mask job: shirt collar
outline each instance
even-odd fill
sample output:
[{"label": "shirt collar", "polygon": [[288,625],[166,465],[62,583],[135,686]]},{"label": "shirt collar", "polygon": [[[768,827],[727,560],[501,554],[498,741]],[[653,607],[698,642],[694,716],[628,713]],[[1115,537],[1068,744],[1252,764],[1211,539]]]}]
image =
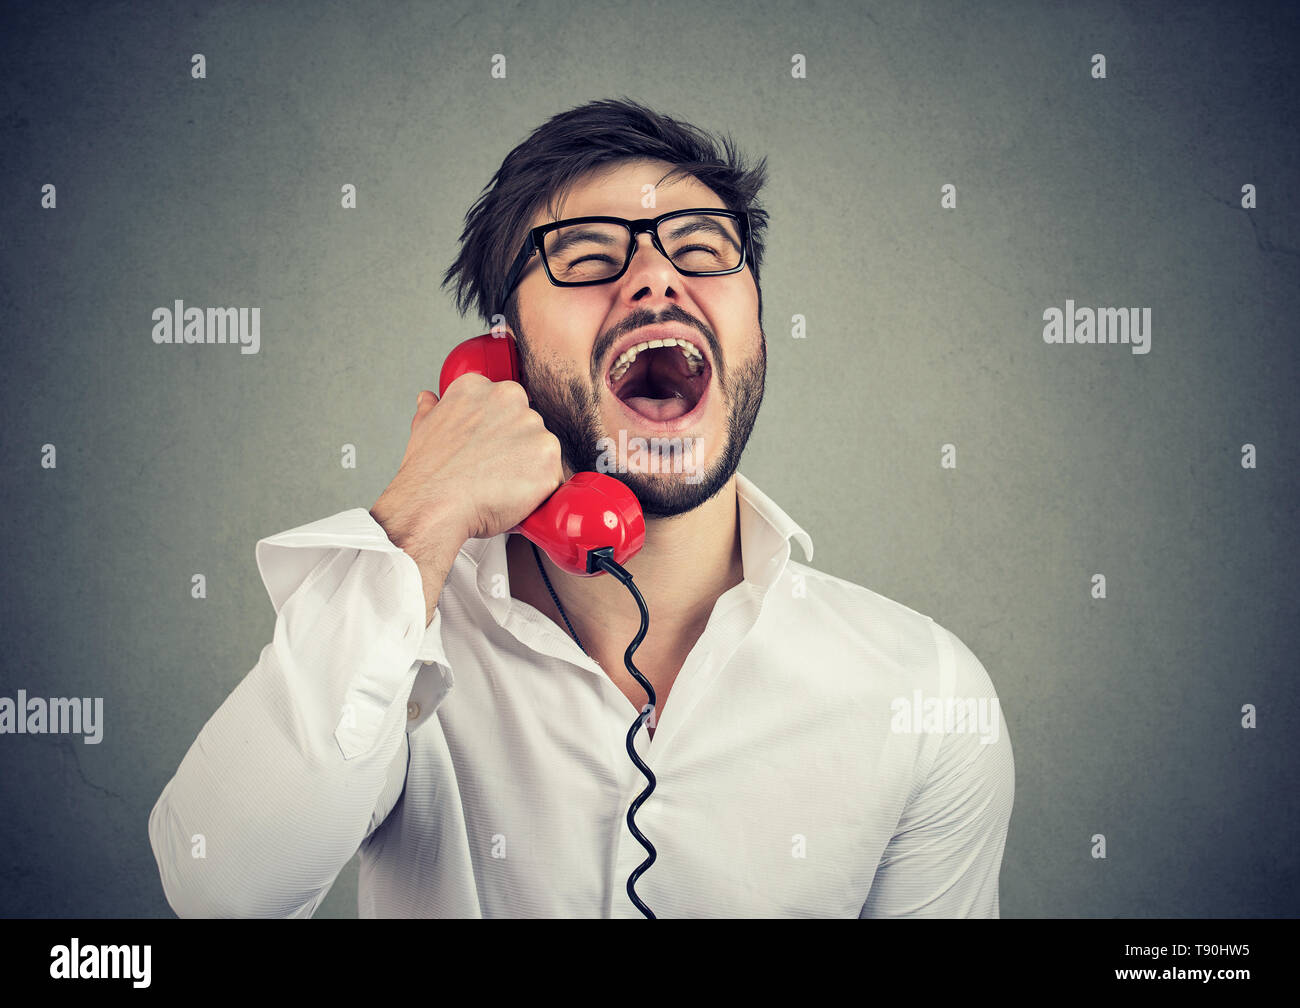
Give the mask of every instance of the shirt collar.
[{"label": "shirt collar", "polygon": [[790,539],[794,538],[801,546],[806,561],[811,561],[813,554],[813,543],[807,532],[745,476],[737,472],[736,486],[739,502],[739,514],[744,580],[752,582],[766,590],[778,579],[784,570],[791,554]]},{"label": "shirt collar", "polygon": [[[796,540],[802,548],[806,562],[813,558],[813,543],[808,533],[743,474],[736,472],[736,486],[744,579],[765,593],[782,576],[791,555],[790,539]],[[476,582],[485,606],[502,623],[511,603],[505,588],[509,581],[506,557],[506,534],[486,539],[470,539],[460,550],[477,568]]]}]

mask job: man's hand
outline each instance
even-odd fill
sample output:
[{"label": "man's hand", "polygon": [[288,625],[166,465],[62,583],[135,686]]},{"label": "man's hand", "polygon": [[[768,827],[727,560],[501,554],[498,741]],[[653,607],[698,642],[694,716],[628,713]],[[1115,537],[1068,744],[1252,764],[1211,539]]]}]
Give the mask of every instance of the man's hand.
[{"label": "man's hand", "polygon": [[465,374],[449,385],[442,400],[430,390],[420,392],[408,444],[397,474],[370,511],[394,543],[414,558],[421,573],[426,603],[426,625],[431,621],[442,586],[459,549],[468,538],[487,538],[509,530],[533,512],[564,481],[559,442],[528,403],[527,393],[517,381],[493,382],[478,374]]}]

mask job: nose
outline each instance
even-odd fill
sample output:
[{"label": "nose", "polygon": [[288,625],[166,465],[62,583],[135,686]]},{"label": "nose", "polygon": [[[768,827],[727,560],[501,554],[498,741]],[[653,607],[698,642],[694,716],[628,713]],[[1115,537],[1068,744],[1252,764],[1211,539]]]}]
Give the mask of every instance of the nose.
[{"label": "nose", "polygon": [[651,233],[645,230],[635,236],[635,246],[623,280],[635,292],[634,299],[644,290],[660,292],[669,295],[673,293],[672,286],[679,275],[671,261],[656,248]]}]

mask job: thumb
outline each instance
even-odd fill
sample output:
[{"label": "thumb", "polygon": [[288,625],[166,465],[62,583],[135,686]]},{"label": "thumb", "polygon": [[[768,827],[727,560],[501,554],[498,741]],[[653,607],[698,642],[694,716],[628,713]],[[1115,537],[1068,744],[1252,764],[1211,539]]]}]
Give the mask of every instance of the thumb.
[{"label": "thumb", "polygon": [[427,389],[421,391],[417,397],[417,406],[415,414],[412,421],[412,431],[420,418],[430,412],[439,401],[438,396],[433,392]]}]

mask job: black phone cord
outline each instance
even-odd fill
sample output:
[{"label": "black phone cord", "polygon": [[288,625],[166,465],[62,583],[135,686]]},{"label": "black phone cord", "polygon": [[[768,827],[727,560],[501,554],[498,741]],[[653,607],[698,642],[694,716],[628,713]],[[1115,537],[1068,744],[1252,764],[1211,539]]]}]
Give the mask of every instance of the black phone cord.
[{"label": "black phone cord", "polygon": [[[634,814],[655,789],[656,779],[649,766],[644,763],[634,748],[633,741],[644,722],[655,714],[656,696],[652,684],[641,674],[632,661],[632,655],[648,633],[649,614],[644,600],[628,572],[613,559],[611,548],[606,547],[588,551],[588,569],[594,573],[597,567],[611,574],[629,590],[640,611],[641,624],[637,634],[626,650],[624,656],[625,666],[646,692],[649,701],[641,710],[626,736],[626,748],[634,764],[647,779],[648,785],[634,800],[628,810],[626,820],[632,834],[647,851],[648,857],[629,876],[626,888],[629,898],[648,919],[656,919],[654,914],[635,892],[635,882],[655,862],[657,855],[655,848],[634,823]],[[559,612],[580,650],[587,653],[563,609],[547,575],[536,544],[530,542],[541,575]]]}]

